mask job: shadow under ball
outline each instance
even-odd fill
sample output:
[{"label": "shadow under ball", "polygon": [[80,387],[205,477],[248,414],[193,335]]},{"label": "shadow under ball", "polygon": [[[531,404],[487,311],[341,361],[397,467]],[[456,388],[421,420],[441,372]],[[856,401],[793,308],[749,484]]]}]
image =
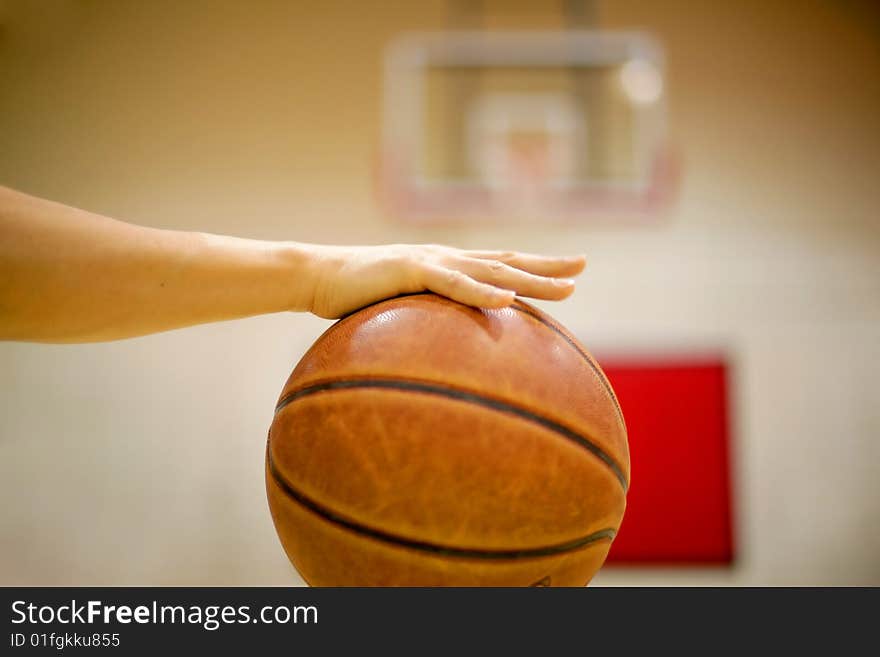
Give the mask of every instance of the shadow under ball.
[{"label": "shadow under ball", "polygon": [[629,476],[629,458],[625,422],[610,383],[585,348],[556,320],[520,300],[501,310],[475,309],[430,293],[391,298],[358,311],[333,324],[304,355],[283,387],[269,434],[266,459],[266,482],[269,507],[282,547],[304,580],[312,586],[585,586],[601,567],[624,514]]}]

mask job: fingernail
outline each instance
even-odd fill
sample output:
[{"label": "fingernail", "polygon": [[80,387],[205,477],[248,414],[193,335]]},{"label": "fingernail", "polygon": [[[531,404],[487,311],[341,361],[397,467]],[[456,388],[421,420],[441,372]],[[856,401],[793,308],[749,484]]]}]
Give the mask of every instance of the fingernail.
[{"label": "fingernail", "polygon": [[565,287],[574,285],[575,281],[571,279],[554,279],[554,285],[561,287]]}]

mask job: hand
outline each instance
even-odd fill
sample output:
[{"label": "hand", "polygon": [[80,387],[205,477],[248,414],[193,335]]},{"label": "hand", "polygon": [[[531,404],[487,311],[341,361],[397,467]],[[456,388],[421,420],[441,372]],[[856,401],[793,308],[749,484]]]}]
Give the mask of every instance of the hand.
[{"label": "hand", "polygon": [[580,273],[586,264],[584,256],[554,257],[515,252],[463,250],[437,245],[349,246],[314,246],[315,278],[310,311],[322,318],[334,319],[382,299],[402,294],[431,291],[468,305],[489,308],[502,308],[512,303],[516,295],[552,300],[562,300],[574,291],[574,281],[569,278]]}]

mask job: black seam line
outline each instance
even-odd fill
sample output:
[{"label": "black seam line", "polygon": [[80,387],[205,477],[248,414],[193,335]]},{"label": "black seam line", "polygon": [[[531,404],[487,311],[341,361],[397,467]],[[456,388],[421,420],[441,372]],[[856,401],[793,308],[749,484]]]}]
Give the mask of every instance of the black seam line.
[{"label": "black seam line", "polygon": [[589,535],[560,544],[536,548],[520,549],[479,549],[451,547],[428,542],[410,539],[372,528],[345,518],[320,505],[292,487],[276,468],[270,450],[267,456],[269,469],[273,479],[286,494],[311,511],[328,521],[357,533],[386,543],[443,556],[487,560],[512,560],[556,555],[576,550],[603,540],[612,541],[616,534],[614,529],[608,528],[597,531]]},{"label": "black seam line", "polygon": [[[616,394],[604,374],[588,354],[569,336],[526,306],[514,305],[509,306],[515,310],[528,315],[557,334],[573,347],[595,373],[612,400],[619,418],[625,427],[625,420]],[[431,292],[422,292],[418,293],[406,293],[387,299],[382,303],[407,297],[424,296],[431,296]],[[353,311],[340,318],[340,322],[358,311]],[[518,299],[516,303],[522,303]]]},{"label": "black seam line", "polygon": [[562,331],[554,325],[525,307],[513,305],[513,309],[528,315],[536,320],[556,333],[572,346],[582,357],[596,374],[608,393],[614,404],[618,415],[622,421],[623,418],[622,413],[619,403],[615,394],[603,372],[601,372],[591,358],[582,350],[578,344]]},{"label": "black seam line", "polygon": [[610,468],[622,486],[625,494],[628,488],[627,479],[619,465],[597,445],[590,440],[565,426],[527,410],[496,399],[485,397],[477,394],[439,385],[405,380],[373,379],[353,379],[349,380],[331,381],[309,386],[289,394],[280,400],[275,410],[276,414],[288,405],[298,399],[328,390],[353,389],[388,389],[437,395],[452,399],[475,404],[494,410],[513,415],[534,422],[563,436],[593,454]]}]

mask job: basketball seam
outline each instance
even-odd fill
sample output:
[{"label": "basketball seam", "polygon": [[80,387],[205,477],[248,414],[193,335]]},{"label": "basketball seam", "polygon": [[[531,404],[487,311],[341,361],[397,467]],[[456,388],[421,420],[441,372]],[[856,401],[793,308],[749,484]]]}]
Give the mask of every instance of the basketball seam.
[{"label": "basketball seam", "polygon": [[624,422],[622,411],[617,398],[607,378],[591,357],[576,343],[574,339],[552,323],[534,312],[528,306],[522,305],[511,305],[512,308],[531,317],[556,333],[566,341],[570,346],[574,348],[583,359],[591,368],[597,376],[609,395],[615,407],[616,412],[622,423]]},{"label": "basketball seam", "polygon": [[426,394],[432,394],[467,403],[471,403],[496,411],[510,414],[537,424],[558,434],[591,453],[606,465],[619,481],[625,494],[628,489],[628,481],[621,467],[615,460],[593,441],[573,430],[555,421],[506,401],[484,396],[474,392],[462,390],[438,384],[401,379],[360,378],[327,381],[311,384],[284,396],[278,403],[275,410],[275,415],[296,400],[321,392],[345,389],[388,389]]},{"label": "basketball seam", "polygon": [[[527,315],[545,326],[564,339],[582,358],[594,372],[597,376],[611,399],[625,432],[626,426],[621,407],[614,391],[610,383],[598,365],[577,343],[573,338],[553,322],[547,320],[518,298],[510,307],[515,310]],[[383,304],[409,297],[424,296],[438,296],[430,292],[418,292],[416,293],[404,293],[384,300],[375,305]],[[337,324],[356,314],[360,308],[340,318]]]},{"label": "basketball seam", "polygon": [[267,464],[270,475],[283,492],[304,507],[332,524],[385,543],[442,556],[468,559],[495,560],[515,560],[558,555],[584,548],[603,540],[613,541],[616,531],[612,528],[604,528],[588,535],[559,544],[534,548],[512,549],[495,549],[461,548],[408,538],[376,529],[344,517],[316,502],[292,486],[277,469],[271,454],[271,449],[267,449]]}]

